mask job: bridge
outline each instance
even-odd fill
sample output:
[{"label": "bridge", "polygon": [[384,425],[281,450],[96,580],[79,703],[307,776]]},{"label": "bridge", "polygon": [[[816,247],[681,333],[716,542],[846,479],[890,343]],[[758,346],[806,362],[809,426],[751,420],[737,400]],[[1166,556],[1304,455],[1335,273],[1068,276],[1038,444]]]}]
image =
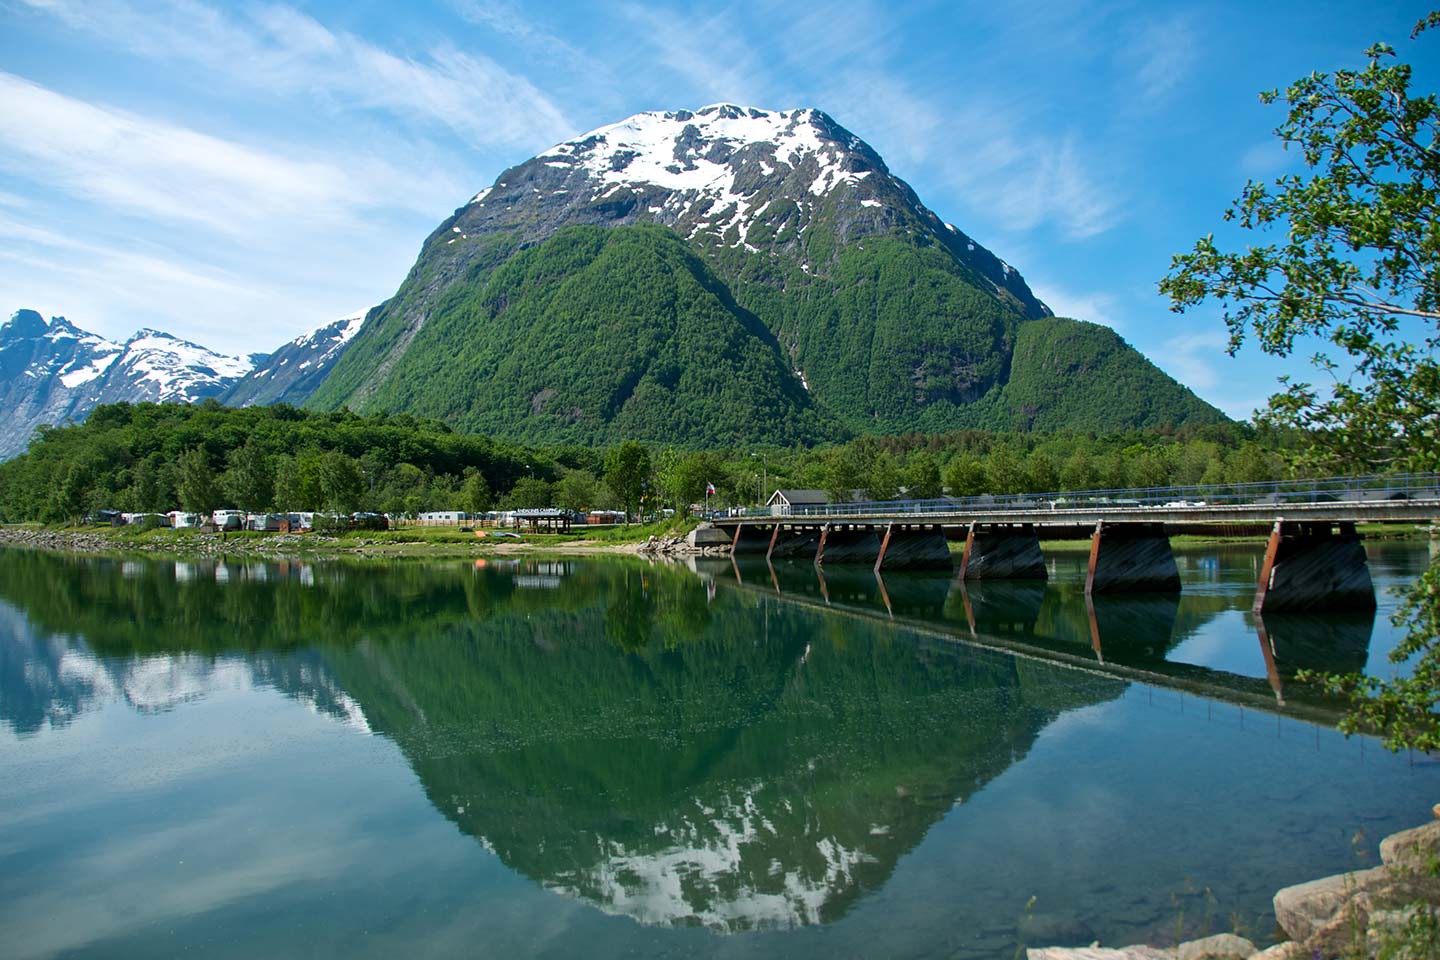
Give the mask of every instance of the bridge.
[{"label": "bridge", "polygon": [[1184,533],[1241,534],[1270,532],[1253,610],[1374,609],[1376,600],[1357,523],[1407,524],[1434,523],[1440,516],[1440,472],[1313,479],[1281,482],[825,504],[715,519],[730,543],[732,555],[763,554],[767,560],[803,559],[817,564],[870,564],[874,570],[949,569],[954,565],[949,541],[965,541],[958,568],[960,579],[1044,579],[1047,574],[1040,540],[1091,540],[1085,594],[1180,591],[1180,579],[1168,537]]}]

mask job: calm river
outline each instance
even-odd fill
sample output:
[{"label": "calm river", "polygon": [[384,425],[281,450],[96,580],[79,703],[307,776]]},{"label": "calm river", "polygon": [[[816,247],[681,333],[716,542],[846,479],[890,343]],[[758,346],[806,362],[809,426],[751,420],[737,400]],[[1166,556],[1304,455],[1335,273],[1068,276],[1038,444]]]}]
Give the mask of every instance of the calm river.
[{"label": "calm river", "polygon": [[0,550],[0,951],[7,957],[861,956],[1012,958],[1018,943],[1156,942],[1237,929],[1263,945],[1275,937],[1270,899],[1277,887],[1372,863],[1381,836],[1425,821],[1440,792],[1440,763],[1332,732],[1334,708],[1288,680],[1298,665],[1389,672],[1391,589],[1424,568],[1425,544],[1370,544],[1381,609],[1375,617],[1278,618],[1259,625],[1249,613],[1260,549],[1207,548],[1182,552],[1183,596],[1084,602],[1082,554],[1053,557],[1048,585],[955,585],[947,576],[901,576],[711,560],[692,569],[622,559],[378,564],[122,561]]}]

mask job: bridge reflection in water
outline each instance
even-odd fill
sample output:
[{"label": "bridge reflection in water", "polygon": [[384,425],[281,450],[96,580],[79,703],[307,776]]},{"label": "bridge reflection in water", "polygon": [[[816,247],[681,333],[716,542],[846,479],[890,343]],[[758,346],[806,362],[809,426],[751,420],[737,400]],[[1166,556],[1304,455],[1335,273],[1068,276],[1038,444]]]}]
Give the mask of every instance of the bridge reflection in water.
[{"label": "bridge reflection in water", "polygon": [[[1343,703],[1293,681],[1298,671],[1353,672],[1365,668],[1376,617],[1375,610],[1363,609],[1316,614],[1255,612],[1244,592],[1089,594],[1085,589],[1084,557],[1051,559],[1049,580],[968,580],[942,572],[909,571],[886,573],[855,566],[820,567],[806,562],[772,562],[744,557],[697,563],[696,569],[720,582],[864,619],[898,621],[904,626],[963,643],[1001,649],[1110,675],[1329,724],[1342,715]],[[1176,650],[1219,616],[1244,616],[1256,639],[1248,654],[1237,657],[1232,649],[1224,667],[1186,661]],[[1250,550],[1224,557],[1226,580],[1242,583],[1253,575],[1255,559]]]}]

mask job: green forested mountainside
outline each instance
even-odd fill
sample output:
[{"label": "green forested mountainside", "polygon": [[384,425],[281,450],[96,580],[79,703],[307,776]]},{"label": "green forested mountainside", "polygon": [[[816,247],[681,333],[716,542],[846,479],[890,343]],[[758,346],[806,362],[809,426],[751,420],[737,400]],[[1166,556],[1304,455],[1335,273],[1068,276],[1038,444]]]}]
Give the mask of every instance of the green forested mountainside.
[{"label": "green forested mountainside", "polygon": [[[735,291],[736,299],[767,322],[807,381],[816,399],[831,408],[856,432],[898,432],[914,426],[915,418],[936,409],[944,412],[927,418],[941,429],[975,425],[962,409],[1003,381],[1019,312],[987,290],[985,281],[954,259],[944,247],[902,234],[868,237],[845,246],[833,247],[818,227],[810,236],[803,262],[724,249],[715,253]],[[799,262],[825,264],[815,276],[799,268]]]},{"label": "green forested mountainside", "polygon": [[1007,382],[992,402],[990,410],[982,412],[977,426],[994,430],[1051,431],[1065,429],[1104,431],[1165,425],[1223,423],[1226,418],[1139,353],[1107,326],[1063,318],[1047,318],[1023,322],[1018,329]]},{"label": "green forested mountainside", "polygon": [[[437,231],[397,297],[372,319],[309,404],[320,409],[392,410],[441,419],[457,427],[530,442],[606,443],[627,437],[700,446],[747,442],[814,443],[852,434],[967,429],[1117,429],[1220,422],[1225,418],[1106,329],[1052,318],[1026,319],[943,246],[909,234],[870,237],[838,247],[810,239],[803,258],[767,256],[724,247],[702,258],[667,227],[569,227],[522,251],[504,234],[464,240],[483,248],[463,269],[444,231]],[[809,273],[810,260],[828,263],[824,275]]]},{"label": "green forested mountainside", "polygon": [[[312,401],[323,408],[357,396],[350,386],[372,378],[355,403],[361,410],[399,410],[442,419],[460,429],[546,442],[607,442],[624,438],[682,438],[696,444],[740,443],[760,436],[783,444],[833,439],[845,432],[835,418],[816,408],[763,323],[736,305],[728,290],[674,232],[650,225],[606,230],[585,225],[566,229],[540,244],[517,253],[493,270],[478,267],[435,299],[418,331],[400,330],[414,290],[402,290],[373,337],[363,333],[359,342]],[[391,365],[379,376],[371,372],[383,354]],[[404,351],[393,358],[389,352],[400,338],[407,338]],[[407,287],[425,284],[423,276],[407,281]]]},{"label": "green forested mountainside", "polygon": [[[926,206],[870,146],[820,110],[769,111],[731,103],[697,109],[642,113],[557,146],[505,171],[432,232],[397,296],[374,314],[309,403],[314,409],[400,410],[528,442],[606,443],[625,438],[684,445],[824,442],[840,436],[984,429],[1175,427],[1224,419],[1118,339],[1077,336],[1072,326],[1046,327],[1051,314],[1017,270]],[[1109,377],[1104,388],[1073,381]],[[1030,346],[1017,357],[1022,328]]]}]

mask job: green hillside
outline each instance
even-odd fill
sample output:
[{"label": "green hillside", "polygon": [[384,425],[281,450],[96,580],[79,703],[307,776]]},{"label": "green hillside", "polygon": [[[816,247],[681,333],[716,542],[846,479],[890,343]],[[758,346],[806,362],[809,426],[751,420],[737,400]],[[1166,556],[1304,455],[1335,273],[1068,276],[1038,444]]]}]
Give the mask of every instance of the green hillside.
[{"label": "green hillside", "polygon": [[574,226],[524,250],[500,234],[485,238],[485,252],[463,274],[431,244],[401,291],[370,323],[309,403],[322,410],[348,405],[365,412],[400,411],[443,420],[459,429],[538,443],[603,443],[630,438],[700,445],[815,442],[863,432],[1078,429],[1102,431],[1224,421],[1222,415],[1147,360],[1106,327],[1057,318],[1026,320],[1002,300],[981,290],[975,276],[939,246],[898,237],[873,237],[838,250],[830,276],[809,276],[782,260],[751,254],[717,257],[728,283],[667,227],[638,225],[621,227]]},{"label": "green hillside", "polygon": [[1176,424],[1223,423],[1226,417],[1157,367],[1112,330],[1102,325],[1063,318],[1047,318],[1023,322],[1018,329],[1007,382],[975,424],[986,429],[1038,431],[1069,429],[1101,432]]},{"label": "green hillside", "polygon": [[[382,321],[386,325],[345,357],[311,403],[333,407],[350,398],[369,373],[376,382],[363,387],[358,405],[365,410],[400,410],[439,418],[465,431],[553,442],[603,442],[624,438],[675,439],[708,444],[740,443],[759,435],[781,443],[833,439],[844,432],[836,418],[818,409],[784,361],[776,341],[762,323],[735,303],[728,289],[673,232],[653,225],[606,229],[582,225],[564,229],[540,245],[519,252],[493,270],[472,270],[472,279],[452,285],[434,304],[420,330],[411,333],[402,326],[410,290],[403,290]],[[401,339],[405,348],[377,378],[371,373]]]}]

